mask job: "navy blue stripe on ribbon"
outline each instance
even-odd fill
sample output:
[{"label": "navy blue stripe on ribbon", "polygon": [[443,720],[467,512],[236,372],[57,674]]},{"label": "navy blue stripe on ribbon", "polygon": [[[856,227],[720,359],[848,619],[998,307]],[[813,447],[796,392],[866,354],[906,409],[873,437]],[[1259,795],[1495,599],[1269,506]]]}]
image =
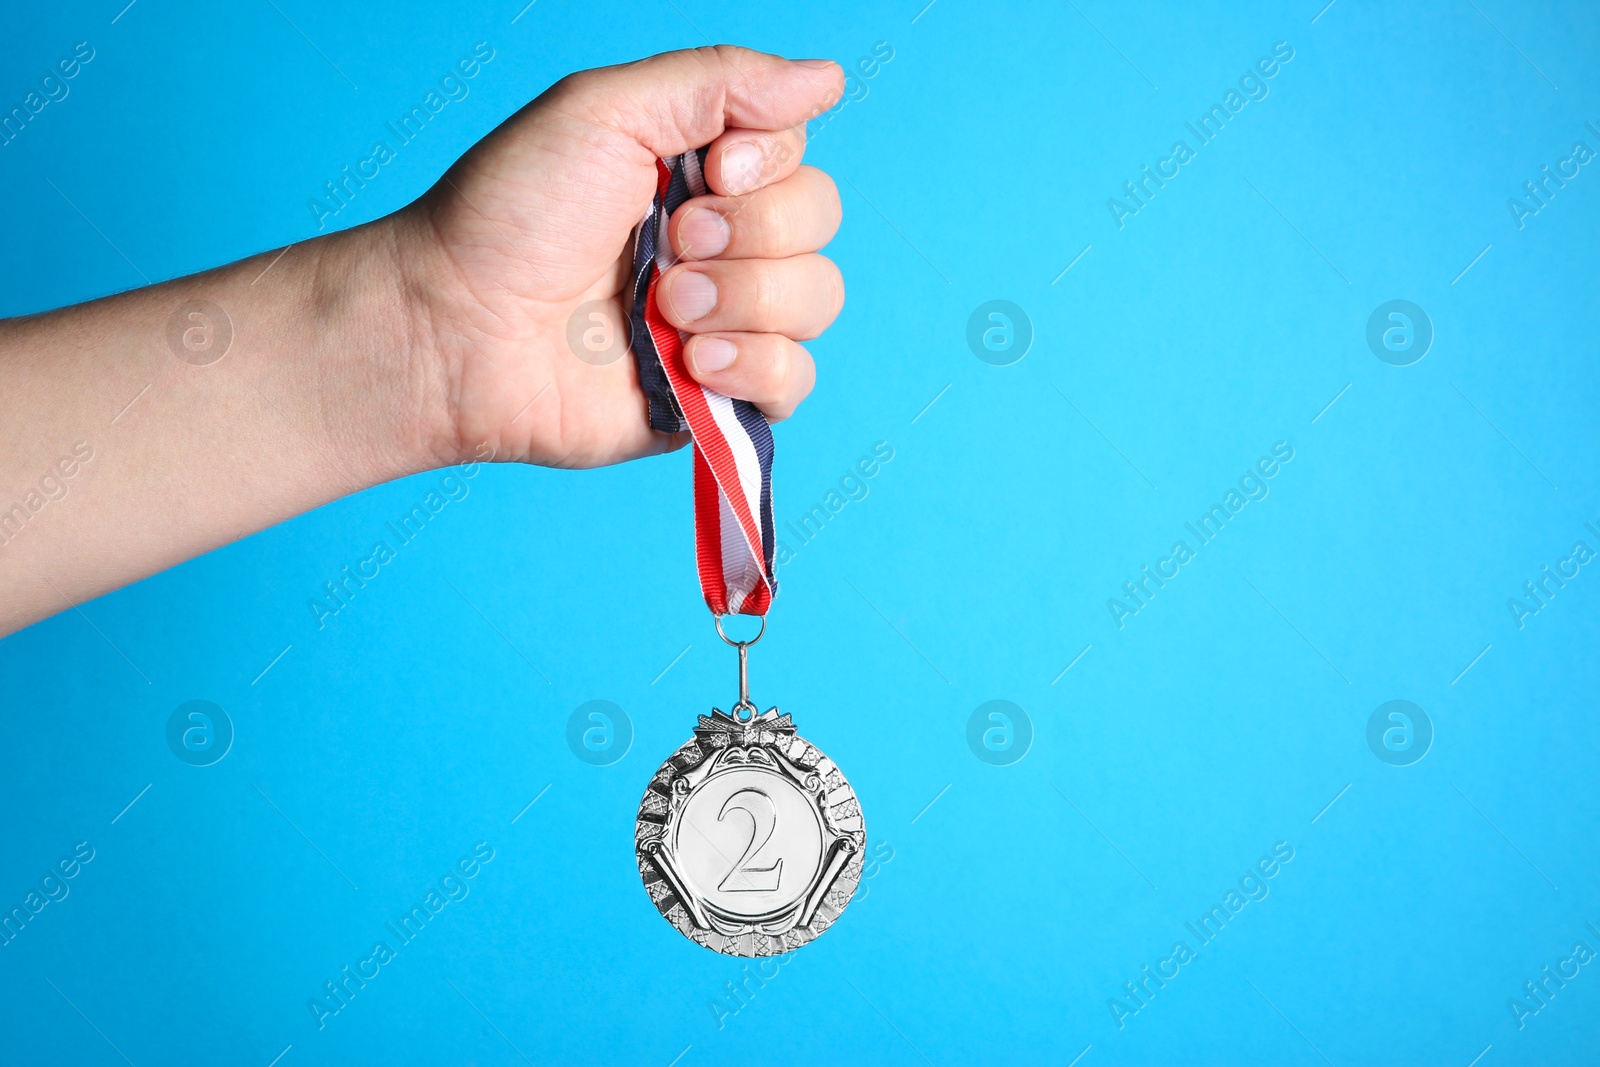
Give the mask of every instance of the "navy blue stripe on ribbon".
[{"label": "navy blue stripe on ribbon", "polygon": [[[736,399],[732,401],[735,414],[753,444],[760,464],[762,480],[759,518],[763,548],[763,571],[770,579],[773,574],[773,557],[775,542],[773,498],[771,480],[775,446],[771,428],[764,414],[752,402]],[[771,589],[774,595],[778,592],[774,581]]]}]

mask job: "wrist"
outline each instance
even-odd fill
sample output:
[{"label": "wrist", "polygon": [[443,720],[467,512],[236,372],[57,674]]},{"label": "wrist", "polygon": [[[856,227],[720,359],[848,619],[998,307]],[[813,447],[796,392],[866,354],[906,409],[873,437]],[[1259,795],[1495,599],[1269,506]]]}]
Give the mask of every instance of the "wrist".
[{"label": "wrist", "polygon": [[433,265],[418,262],[430,255],[425,221],[404,210],[361,227],[324,238],[309,276],[310,327],[316,332],[316,373],[327,412],[341,429],[337,432],[361,458],[370,485],[460,462],[463,450],[454,415],[454,384],[434,328],[439,276]]}]

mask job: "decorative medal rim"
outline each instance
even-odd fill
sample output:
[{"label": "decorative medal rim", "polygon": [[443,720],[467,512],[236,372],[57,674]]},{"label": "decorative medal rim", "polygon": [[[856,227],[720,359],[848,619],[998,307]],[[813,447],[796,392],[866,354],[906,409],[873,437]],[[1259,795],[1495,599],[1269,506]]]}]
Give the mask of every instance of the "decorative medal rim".
[{"label": "decorative medal rim", "polygon": [[[865,823],[859,800],[842,771],[818,748],[797,733],[790,717],[774,708],[743,720],[714,708],[712,716],[700,716],[692,737],[661,763],[643,794],[636,819],[635,849],[642,882],[658,912],[684,936],[710,950],[731,956],[758,957],[783,954],[810,942],[832,925],[852,900],[861,875],[866,841]],[[760,918],[731,917],[700,895],[674,870],[672,846],[687,799],[696,787],[723,770],[729,762],[780,776],[808,796],[821,828],[823,843],[820,871],[798,899]]]}]

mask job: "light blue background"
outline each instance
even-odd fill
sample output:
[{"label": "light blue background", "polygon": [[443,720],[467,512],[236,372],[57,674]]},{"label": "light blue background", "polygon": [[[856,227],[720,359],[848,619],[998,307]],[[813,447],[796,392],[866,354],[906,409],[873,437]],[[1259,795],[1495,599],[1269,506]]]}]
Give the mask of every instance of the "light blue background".
[{"label": "light blue background", "polygon": [[[338,502],[33,627],[1,643],[0,904],[9,910],[81,839],[97,856],[0,956],[0,1058],[17,1063],[604,1063],[1081,1063],[1585,1063],[1600,1040],[1600,966],[1590,964],[1520,1030],[1507,1002],[1600,924],[1595,704],[1598,577],[1587,568],[1519,631],[1505,601],[1599,522],[1595,286],[1600,174],[1590,165],[1519,231],[1505,201],[1600,121],[1595,15],[1581,5],[1468,0],[1212,5],[836,3],[778,11],[757,4],[540,2],[477,4],[137,0],[9,11],[0,47],[0,100],[8,110],[79,39],[98,55],[0,157],[5,229],[0,314],[30,313],[130,287],[194,271],[315,235],[307,201],[480,39],[497,58],[337,222],[373,219],[417,197],[466,148],[567,71],[716,40],[851,64],[886,40],[895,57],[814,133],[809,158],[838,177],[847,217],[831,251],[849,282],[849,306],[815,351],[818,390],[778,435],[778,519],[795,521],[879,440],[895,457],[793,562],[752,670],[756,699],[780,704],[853,780],[873,837],[894,849],[847,916],[720,1025],[713,1004],[742,965],[693,946],[664,925],[637,882],[630,828],[647,777],[710,705],[731,700],[734,659],[713,637],[693,577],[687,455],[596,472],[488,469],[320,632],[306,602],[439,478],[428,474]],[[1105,604],[1279,440],[1296,450],[1270,487],[1120,631]],[[320,1031],[307,1004],[479,840],[496,850],[470,889]],[[1120,231],[1105,205],[1279,40],[1296,52],[1256,101]],[[1120,1030],[1109,1005],[1278,841],[1295,851],[1269,888]],[[589,699],[614,700],[633,717],[633,749],[608,768],[580,763],[563,741],[567,715]],[[967,715],[991,698],[1016,701],[1033,719],[1033,750],[1009,768],[980,763],[965,745]],[[225,760],[194,769],[166,748],[166,717],[190,698],[225,707],[238,734]],[[1426,359],[1397,369],[1367,350],[1367,315],[1395,297],[1421,304],[1437,331]],[[1027,358],[997,369],[966,349],[967,315],[990,298],[1022,305],[1036,330]],[[1391,698],[1423,706],[1437,734],[1422,762],[1396,769],[1367,749],[1367,716]]]}]

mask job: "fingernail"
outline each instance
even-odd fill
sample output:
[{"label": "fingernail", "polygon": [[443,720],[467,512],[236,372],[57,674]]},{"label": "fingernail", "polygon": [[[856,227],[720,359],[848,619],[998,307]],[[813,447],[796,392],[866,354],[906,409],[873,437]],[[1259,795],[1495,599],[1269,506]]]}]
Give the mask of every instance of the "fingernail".
[{"label": "fingernail", "polygon": [[721,157],[721,172],[723,184],[731,195],[738,195],[755,188],[759,180],[762,159],[760,149],[752,142],[740,142],[726,148]]},{"label": "fingernail", "polygon": [[812,69],[824,70],[835,66],[834,61],[825,59],[802,59],[793,61],[797,64]]},{"label": "fingernail", "polygon": [[718,211],[702,208],[690,208],[685,214],[679,225],[679,238],[686,256],[697,259],[705,259],[718,255],[727,248],[731,238],[731,229],[725,218]]},{"label": "fingernail", "polygon": [[737,354],[736,345],[724,339],[713,337],[700,337],[695,342],[692,349],[692,356],[696,371],[706,375],[724,370],[732,364]]},{"label": "fingernail", "polygon": [[690,270],[680,271],[671,281],[667,295],[670,306],[680,320],[686,323],[693,322],[705,316],[716,306],[718,295],[717,285],[705,274]]}]

